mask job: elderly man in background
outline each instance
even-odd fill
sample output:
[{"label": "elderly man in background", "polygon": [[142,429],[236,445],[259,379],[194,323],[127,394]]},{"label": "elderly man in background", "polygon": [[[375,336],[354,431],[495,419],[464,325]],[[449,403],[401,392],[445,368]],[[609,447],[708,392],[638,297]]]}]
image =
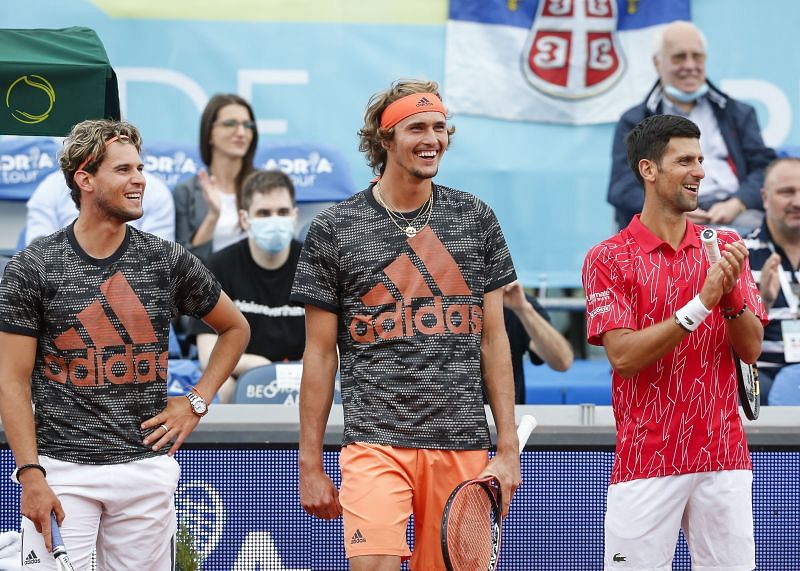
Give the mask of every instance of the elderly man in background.
[{"label": "elderly man in background", "polygon": [[707,46],[703,33],[690,22],[676,21],[664,27],[657,40],[653,60],[659,79],[643,102],[624,113],[617,125],[614,137],[611,172],[607,200],[616,210],[616,221],[621,229],[626,227],[634,215],[642,211],[644,200],[643,190],[628,166],[624,138],[633,127],[646,117],[658,114],[680,115],[696,123],[702,132],[700,143],[705,159],[703,165],[707,176],[700,187],[698,208],[687,216],[695,224],[730,225],[741,230],[752,230],[760,225],[764,215],[760,192],[766,167],[775,157],[775,152],[764,144],[754,108],[723,93],[707,80],[705,69]]}]

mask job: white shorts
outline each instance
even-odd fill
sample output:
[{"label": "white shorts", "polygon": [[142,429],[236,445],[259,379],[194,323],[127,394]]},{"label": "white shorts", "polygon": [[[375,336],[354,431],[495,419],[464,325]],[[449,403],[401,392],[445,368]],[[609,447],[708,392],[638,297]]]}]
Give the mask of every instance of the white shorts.
[{"label": "white shorts", "polygon": [[[97,569],[103,571],[133,569],[160,571],[174,570],[176,523],[174,494],[180,474],[180,467],[173,457],[164,455],[122,464],[102,465],[90,465],[65,462],[46,457],[40,457],[40,462],[47,472],[47,481],[61,502],[65,517],[60,530],[69,556],[76,571],[90,570],[92,552],[96,549]],[[44,539],[31,521],[22,517],[22,568],[40,571],[56,569],[53,557],[46,549]]]},{"label": "white shorts", "polygon": [[750,571],[755,568],[755,552],[752,507],[752,472],[747,470],[707,472],[643,479],[609,485],[605,521],[605,547],[604,570],[671,571],[679,530],[683,529],[692,559],[692,571]]}]

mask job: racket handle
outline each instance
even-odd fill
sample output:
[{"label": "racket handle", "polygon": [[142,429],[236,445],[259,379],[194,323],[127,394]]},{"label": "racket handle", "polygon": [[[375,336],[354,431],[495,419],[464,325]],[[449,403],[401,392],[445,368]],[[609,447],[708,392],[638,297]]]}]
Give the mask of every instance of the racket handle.
[{"label": "racket handle", "polygon": [[711,264],[718,262],[722,259],[717,238],[717,232],[712,228],[705,228],[701,233],[701,241],[707,257]]},{"label": "racket handle", "polygon": [[51,537],[52,551],[54,554],[54,557],[57,551],[64,551],[64,544],[57,521],[55,514],[51,512]]},{"label": "racket handle", "polygon": [[537,427],[537,422],[534,416],[526,414],[522,417],[517,431],[519,442],[519,452],[522,453],[532,432]]}]

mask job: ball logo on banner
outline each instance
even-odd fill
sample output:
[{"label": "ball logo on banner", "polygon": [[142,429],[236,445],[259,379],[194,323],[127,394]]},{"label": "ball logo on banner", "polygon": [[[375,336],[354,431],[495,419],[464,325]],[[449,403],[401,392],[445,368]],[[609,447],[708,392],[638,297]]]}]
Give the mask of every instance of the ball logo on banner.
[{"label": "ball logo on banner", "polygon": [[522,53],[522,71],[530,85],[547,95],[567,99],[580,99],[594,96],[609,90],[625,72],[625,64],[617,36],[617,0],[548,0],[540,2]]},{"label": "ball logo on banner", "polygon": [[188,528],[193,537],[193,544],[204,561],[217,547],[222,537],[225,519],[225,508],[218,492],[214,487],[204,481],[194,480],[178,487],[175,498],[178,521]]},{"label": "ball logo on banner", "polygon": [[[53,109],[55,100],[55,91],[50,82],[40,75],[32,74],[21,76],[11,83],[5,94],[5,105],[11,112],[11,116],[20,123],[31,125],[43,122],[48,118]],[[36,115],[29,106],[28,111],[17,108],[21,99],[27,105],[34,105],[38,107]]]}]

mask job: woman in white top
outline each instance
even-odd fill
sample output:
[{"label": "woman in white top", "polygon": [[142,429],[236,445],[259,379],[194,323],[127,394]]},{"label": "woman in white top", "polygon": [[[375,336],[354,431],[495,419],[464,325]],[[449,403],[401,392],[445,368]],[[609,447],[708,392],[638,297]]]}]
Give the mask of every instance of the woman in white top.
[{"label": "woman in white top", "polygon": [[236,242],[247,235],[239,224],[236,197],[243,180],[253,169],[253,158],[257,147],[258,135],[254,114],[249,103],[236,94],[217,94],[212,97],[203,111],[200,127],[200,155],[208,169],[176,186],[174,192],[176,223],[176,240],[205,262],[209,259],[212,253]]}]

